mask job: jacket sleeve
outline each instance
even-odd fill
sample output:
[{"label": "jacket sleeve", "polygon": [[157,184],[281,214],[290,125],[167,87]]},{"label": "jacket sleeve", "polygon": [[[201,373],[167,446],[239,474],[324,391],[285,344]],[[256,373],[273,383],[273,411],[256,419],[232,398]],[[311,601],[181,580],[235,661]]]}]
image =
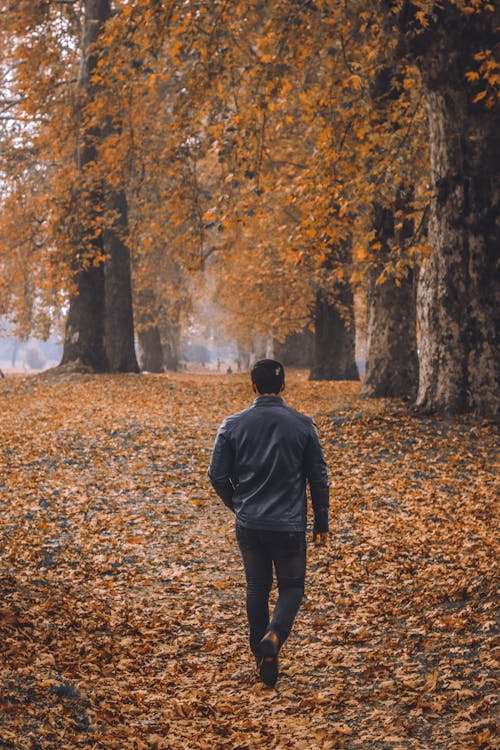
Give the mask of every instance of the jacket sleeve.
[{"label": "jacket sleeve", "polygon": [[329,530],[328,510],[329,508],[329,488],[327,468],[315,423],[311,420],[310,434],[306,448],[305,457],[305,471],[307,480],[309,485],[314,516],[314,521],[317,531],[321,532],[325,532]]},{"label": "jacket sleeve", "polygon": [[233,452],[227,436],[226,424],[224,422],[219,429],[216,438],[208,471],[209,478],[214,489],[223,502],[230,510],[234,511],[232,499],[234,491],[234,486],[231,480],[233,465]]}]

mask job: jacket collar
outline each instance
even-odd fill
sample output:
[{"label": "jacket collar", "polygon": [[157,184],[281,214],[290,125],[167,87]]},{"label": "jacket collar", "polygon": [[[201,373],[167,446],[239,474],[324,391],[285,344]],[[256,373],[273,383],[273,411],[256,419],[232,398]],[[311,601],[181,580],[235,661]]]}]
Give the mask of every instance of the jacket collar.
[{"label": "jacket collar", "polygon": [[259,396],[253,401],[253,406],[281,406],[285,405],[284,399],[280,396]]}]

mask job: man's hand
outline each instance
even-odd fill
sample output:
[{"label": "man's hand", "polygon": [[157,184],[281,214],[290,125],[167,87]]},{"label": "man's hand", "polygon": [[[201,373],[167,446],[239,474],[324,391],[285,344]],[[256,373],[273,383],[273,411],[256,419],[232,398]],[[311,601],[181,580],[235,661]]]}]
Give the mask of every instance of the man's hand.
[{"label": "man's hand", "polygon": [[320,532],[313,526],[313,543],[317,546],[326,546],[329,538],[329,532]]}]

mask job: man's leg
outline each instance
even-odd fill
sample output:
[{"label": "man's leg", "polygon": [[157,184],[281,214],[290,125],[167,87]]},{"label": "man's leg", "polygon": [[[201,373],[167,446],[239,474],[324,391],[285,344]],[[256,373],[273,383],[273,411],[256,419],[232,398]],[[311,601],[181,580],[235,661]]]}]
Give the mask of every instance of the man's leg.
[{"label": "man's leg", "polygon": [[303,598],[306,567],[306,544],[305,533],[299,532],[274,532],[270,543],[272,547],[272,554],[276,570],[279,594],[268,630],[275,632],[279,638],[281,646],[290,634],[293,624]]},{"label": "man's leg", "polygon": [[251,650],[257,660],[260,658],[259,644],[269,625],[269,595],[272,584],[272,558],[262,541],[261,532],[236,525],[236,535],[243,561],[246,580],[246,605],[249,628],[249,638]]}]

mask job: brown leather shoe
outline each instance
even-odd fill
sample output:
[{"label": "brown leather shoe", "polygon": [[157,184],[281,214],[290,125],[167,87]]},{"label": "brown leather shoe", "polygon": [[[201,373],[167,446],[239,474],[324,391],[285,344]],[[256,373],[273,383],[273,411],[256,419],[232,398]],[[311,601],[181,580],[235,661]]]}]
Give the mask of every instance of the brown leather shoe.
[{"label": "brown leather shoe", "polygon": [[268,631],[262,639],[259,645],[262,658],[258,666],[259,676],[266,685],[273,688],[277,680],[279,671],[278,662],[278,654],[280,646],[280,641],[278,635],[273,631]]}]

